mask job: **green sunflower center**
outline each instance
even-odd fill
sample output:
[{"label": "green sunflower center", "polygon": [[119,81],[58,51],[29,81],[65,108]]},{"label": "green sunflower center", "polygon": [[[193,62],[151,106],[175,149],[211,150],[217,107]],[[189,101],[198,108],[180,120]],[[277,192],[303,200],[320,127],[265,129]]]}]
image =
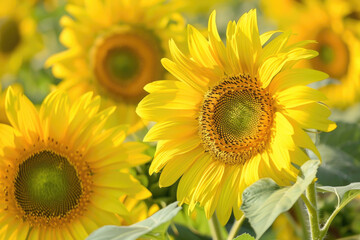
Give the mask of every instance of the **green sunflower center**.
[{"label": "green sunflower center", "polygon": [[0,52],[4,54],[8,54],[15,50],[15,48],[19,45],[21,38],[21,37],[18,24],[15,20],[8,18],[0,18]]},{"label": "green sunflower center", "polygon": [[346,74],[347,72],[349,60],[349,50],[347,44],[340,35],[331,30],[326,28],[321,30],[317,35],[316,39],[318,43],[314,49],[319,52],[319,57],[314,58],[310,60],[312,65],[315,69],[323,71],[329,74],[333,78],[340,78]]},{"label": "green sunflower center", "polygon": [[110,73],[115,81],[119,81],[119,83],[124,83],[128,82],[138,74],[140,66],[140,61],[139,57],[131,49],[123,48],[115,49],[110,52],[107,56],[106,61],[105,59],[105,64],[108,68],[109,73]]},{"label": "green sunflower center", "polygon": [[331,46],[327,45],[322,45],[320,48],[319,52],[319,56],[322,62],[326,64],[330,64],[335,58],[335,53]]},{"label": "green sunflower center", "polygon": [[203,145],[208,152],[217,160],[231,165],[236,164],[242,164],[256,154],[262,151],[265,147],[269,138],[271,125],[273,120],[273,101],[266,89],[261,88],[256,79],[246,75],[241,75],[233,77],[227,78],[209,90],[204,99],[199,118],[199,124],[200,134]]},{"label": "green sunflower center", "polygon": [[147,31],[128,26],[130,27],[122,29],[108,35],[99,37],[94,46],[93,53],[93,68],[96,79],[101,89],[105,90],[107,94],[114,98],[131,103],[137,103],[145,94],[143,87],[148,83],[161,78],[163,71],[160,61],[163,55],[163,52],[159,41],[155,35]]},{"label": "green sunflower center", "polygon": [[261,110],[260,101],[255,101],[253,95],[252,97],[251,92],[245,91],[232,91],[220,96],[214,110],[214,123],[220,136],[228,142],[240,138],[247,136],[252,135],[256,132],[256,127],[258,123],[261,116]]},{"label": "green sunflower center", "polygon": [[75,168],[69,161],[67,158],[51,151],[45,150],[33,155],[20,164],[17,176],[15,179],[15,197],[19,206],[23,209],[26,214],[34,216],[53,217],[59,217],[63,216],[68,212],[77,206],[82,193],[82,186]]}]

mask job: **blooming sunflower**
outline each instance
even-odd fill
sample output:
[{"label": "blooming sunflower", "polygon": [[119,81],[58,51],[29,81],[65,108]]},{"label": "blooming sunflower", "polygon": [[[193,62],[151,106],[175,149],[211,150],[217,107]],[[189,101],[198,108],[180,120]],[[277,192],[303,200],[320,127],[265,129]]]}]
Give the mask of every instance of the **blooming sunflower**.
[{"label": "blooming sunflower", "polygon": [[120,0],[109,0],[105,1],[84,1],[84,6],[68,5],[67,10],[75,19],[66,16],[61,19],[61,24],[64,28],[59,40],[69,49],[48,59],[47,66],[52,65],[54,75],[65,80],[60,84],[60,88],[65,89],[75,98],[81,93],[90,90],[103,97],[105,107],[116,104],[118,108],[115,123],[120,124],[126,123],[132,125],[131,131],[143,125],[135,112],[135,108],[138,102],[145,94],[143,88],[147,83],[164,78],[165,71],[161,65],[160,59],[167,55],[167,46],[170,36],[181,38],[180,32],[184,30],[182,17],[174,12],[175,4],[165,4],[163,0],[138,0],[134,1]]},{"label": "blooming sunflower", "polygon": [[41,37],[36,31],[36,22],[31,16],[31,9],[30,4],[26,1],[22,1],[14,0],[10,1],[4,0],[0,0],[0,73],[0,77],[6,73],[14,74],[20,67],[23,61],[29,60],[30,58],[42,48]]},{"label": "blooming sunflower", "polygon": [[355,8],[353,8],[354,3],[350,1],[336,0],[330,0],[322,1],[318,0],[304,1],[299,2],[294,0],[276,0],[278,6],[288,6],[288,11],[273,12],[272,2],[270,7],[268,1],[263,1],[264,8],[265,12],[278,22],[282,29],[291,29],[298,34],[294,39],[295,41],[309,39],[314,39],[318,43],[311,45],[313,49],[319,52],[319,57],[306,61],[302,62],[302,67],[310,67],[327,73],[334,82],[320,89],[329,99],[325,102],[332,107],[341,108],[345,108],[355,103],[360,101],[360,40],[357,34],[351,26],[359,25],[360,19],[352,18],[352,25],[347,23]]},{"label": "blooming sunflower", "polygon": [[163,187],[173,184],[180,178],[177,193],[177,197],[180,203],[188,203],[191,211],[197,203],[204,207],[208,218],[214,213],[215,209],[221,223],[226,224],[232,211],[238,220],[242,214],[240,208],[242,191],[260,178],[271,177],[279,184],[287,185],[296,179],[298,171],[292,164],[301,165],[309,159],[302,149],[307,148],[320,155],[304,129],[318,129],[322,131],[331,131],[337,126],[326,118],[331,114],[327,107],[319,102],[325,99],[323,94],[304,85],[326,78],[327,74],[309,69],[292,69],[293,65],[300,60],[311,58],[317,55],[315,51],[302,48],[307,42],[300,42],[294,45],[285,45],[291,34],[283,33],[270,42],[268,41],[274,32],[269,32],[259,35],[255,9],[242,16],[237,23],[230,20],[227,28],[226,47],[222,42],[218,34],[215,22],[215,11],[211,14],[208,27],[208,40],[193,27],[188,27],[189,57],[182,53],[173,41],[169,42],[172,59],[162,59],[162,65],[179,80],[154,81],[146,86],[145,90],[150,93],[139,104],[137,112],[142,118],[158,122],[146,134],[144,141],[158,141],[155,156],[150,168],[150,173],[162,171],[159,184]]},{"label": "blooming sunflower", "polygon": [[6,98],[6,113],[12,126],[0,124],[0,159],[0,235],[5,239],[84,239],[93,231],[103,225],[120,223],[120,217],[126,219],[129,215],[128,209],[118,200],[125,194],[136,199],[144,199],[151,193],[129,174],[127,168],[148,161],[149,157],[141,153],[147,148],[144,144],[132,142],[122,143],[126,135],[122,126],[108,129],[104,128],[105,123],[113,112],[114,107],[99,112],[100,102],[100,97],[92,98],[92,93],[88,93],[81,96],[71,104],[68,97],[63,91],[56,91],[52,93],[45,99],[38,112],[27,98],[9,88]]}]

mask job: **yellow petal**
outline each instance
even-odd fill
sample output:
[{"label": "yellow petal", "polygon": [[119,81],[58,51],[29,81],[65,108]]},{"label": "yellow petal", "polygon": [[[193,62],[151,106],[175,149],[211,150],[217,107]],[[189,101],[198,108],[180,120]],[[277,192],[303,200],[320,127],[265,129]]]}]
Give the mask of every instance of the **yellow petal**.
[{"label": "yellow petal", "polygon": [[269,87],[271,94],[275,94],[275,92],[283,90],[287,88],[288,88],[299,85],[307,85],[311,83],[326,79],[328,76],[327,74],[316,70],[310,69],[288,69],[277,74],[273,79]]},{"label": "yellow petal", "polygon": [[32,142],[33,139],[37,139],[39,137],[43,137],[43,133],[38,113],[33,104],[29,100],[28,98],[21,93],[17,92],[16,94],[11,87],[9,87],[6,97],[6,101],[5,106],[8,119],[12,126],[17,130],[22,133],[22,135],[26,138],[28,142]]},{"label": "yellow petal", "polygon": [[167,121],[158,123],[153,126],[148,132],[144,138],[145,143],[146,142],[162,140],[173,139],[177,139],[192,135],[197,134],[198,130],[198,122],[194,120],[183,118],[185,119],[179,119],[179,118],[175,121]]},{"label": "yellow petal", "polygon": [[331,111],[324,105],[317,103],[310,103],[308,104],[299,106],[291,109],[287,109],[284,113],[295,121],[299,123],[302,128],[307,129],[316,129],[327,132],[334,130],[336,128],[336,124],[328,119],[331,113]]},{"label": "yellow petal", "polygon": [[40,117],[44,131],[44,135],[45,141],[49,137],[58,140],[62,140],[67,130],[68,125],[69,121],[69,99],[65,92],[60,91],[56,91],[51,93],[46,97],[41,106],[40,111]]},{"label": "yellow petal", "polygon": [[325,95],[319,91],[306,86],[293,86],[295,87],[288,88],[282,91],[279,91],[275,96],[276,99],[281,106],[285,108],[291,108],[310,103],[316,102],[323,101],[327,99]]},{"label": "yellow petal", "polygon": [[201,146],[183,154],[179,154],[174,156],[175,157],[170,158],[166,165],[162,171],[160,176],[159,183],[160,187],[167,187],[175,183],[192,165],[204,152],[204,150]]},{"label": "yellow petal", "polygon": [[155,172],[159,172],[171,158],[177,155],[185,153],[192,150],[198,146],[199,146],[200,142],[199,136],[195,136],[193,137],[181,139],[159,141],[157,145],[157,149],[153,160],[149,169],[149,171],[150,175],[154,173]]}]

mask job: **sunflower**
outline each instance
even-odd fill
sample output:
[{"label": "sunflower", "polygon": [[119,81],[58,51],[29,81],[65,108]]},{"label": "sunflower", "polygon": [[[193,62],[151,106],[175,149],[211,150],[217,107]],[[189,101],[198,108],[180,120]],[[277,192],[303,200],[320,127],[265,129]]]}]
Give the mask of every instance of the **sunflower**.
[{"label": "sunflower", "polygon": [[[327,73],[334,82],[320,89],[329,99],[325,102],[332,107],[341,108],[345,108],[355,103],[360,101],[360,39],[358,33],[350,26],[359,26],[360,20],[350,16],[356,15],[356,10],[353,14],[355,2],[338,0],[330,0],[322,1],[318,0],[312,1],[305,0],[300,2],[293,0],[276,0],[278,6],[288,6],[288,10],[279,12],[275,15],[272,7],[268,5],[270,1],[263,1],[264,8],[266,13],[277,21],[282,29],[286,30],[291,29],[298,34],[294,41],[312,39],[316,40],[317,44],[313,44],[312,48],[319,52],[319,57],[303,62],[302,67],[310,67]],[[352,20],[351,24],[347,24],[350,18]]]},{"label": "sunflower", "polygon": [[96,0],[94,1],[85,1],[84,6],[68,5],[67,10],[74,18],[66,16],[61,19],[61,24],[64,28],[59,40],[69,49],[50,58],[46,61],[48,66],[52,65],[54,75],[65,80],[60,84],[60,88],[65,89],[75,98],[81,93],[90,90],[101,96],[104,101],[104,107],[115,104],[118,108],[115,121],[116,124],[130,124],[132,131],[143,125],[135,112],[135,108],[138,102],[145,94],[143,88],[147,83],[164,78],[165,71],[159,60],[167,54],[167,46],[170,36],[181,38],[180,33],[184,30],[182,17],[173,11],[176,9],[174,4],[165,4],[163,0],[138,0],[134,1],[120,0],[110,0],[104,1]]},{"label": "sunflower", "polygon": [[149,157],[141,153],[147,148],[143,143],[130,142],[122,143],[126,135],[123,127],[104,128],[105,123],[114,111],[114,107],[99,112],[100,102],[100,97],[92,98],[92,93],[88,93],[81,96],[75,101],[71,103],[67,95],[61,91],[55,91],[46,98],[38,111],[26,97],[9,88],[6,98],[6,113],[12,126],[0,124],[0,153],[1,157],[0,166],[0,232],[3,239],[84,239],[94,230],[104,225],[113,224],[119,224],[121,219],[129,218],[129,213],[125,206],[119,201],[121,196],[126,195],[136,199],[143,199],[150,196],[150,192],[129,174],[128,167],[149,161]]},{"label": "sunflower", "polygon": [[293,163],[299,166],[309,159],[302,149],[307,148],[320,155],[304,129],[317,129],[323,131],[331,131],[337,126],[326,118],[331,114],[327,107],[319,102],[325,99],[323,94],[304,85],[326,78],[326,73],[308,69],[293,69],[292,66],[301,59],[308,59],[318,55],[315,51],[302,48],[308,42],[300,42],[294,45],[285,45],[291,34],[285,32],[268,42],[275,31],[259,35],[255,9],[242,16],[237,23],[230,20],[227,28],[226,47],[219,37],[215,22],[215,11],[211,14],[208,27],[208,40],[193,27],[188,27],[189,57],[182,53],[177,47],[174,41],[169,42],[172,59],[162,59],[162,65],[179,80],[157,81],[149,84],[144,88],[149,94],[139,104],[137,112],[142,118],[157,122],[146,135],[144,141],[158,141],[155,156],[150,168],[150,173],[162,171],[159,183],[161,187],[172,185],[180,178],[177,193],[177,197],[181,204],[188,203],[190,212],[198,202],[204,208],[208,219],[215,211],[222,225],[227,222],[232,211],[238,220],[241,216],[240,206],[242,191],[260,178],[271,177],[280,185],[287,185],[294,181],[298,172]]},{"label": "sunflower", "polygon": [[31,11],[32,9],[27,1],[11,0],[13,1],[0,0],[0,71],[0,77],[6,73],[15,74],[23,62],[29,60],[36,53],[42,49],[42,42],[39,33],[36,32],[36,22],[31,16]]}]

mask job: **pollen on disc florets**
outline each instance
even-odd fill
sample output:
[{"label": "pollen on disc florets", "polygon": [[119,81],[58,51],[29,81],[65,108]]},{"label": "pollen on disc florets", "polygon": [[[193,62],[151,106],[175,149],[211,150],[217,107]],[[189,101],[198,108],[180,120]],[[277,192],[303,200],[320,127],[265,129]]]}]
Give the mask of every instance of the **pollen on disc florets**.
[{"label": "pollen on disc florets", "polygon": [[201,109],[199,119],[199,130],[204,148],[217,160],[231,165],[236,164],[243,164],[254,155],[263,151],[270,136],[270,130],[273,120],[273,100],[267,90],[261,87],[257,79],[244,74],[225,78],[209,90],[205,95]]}]

